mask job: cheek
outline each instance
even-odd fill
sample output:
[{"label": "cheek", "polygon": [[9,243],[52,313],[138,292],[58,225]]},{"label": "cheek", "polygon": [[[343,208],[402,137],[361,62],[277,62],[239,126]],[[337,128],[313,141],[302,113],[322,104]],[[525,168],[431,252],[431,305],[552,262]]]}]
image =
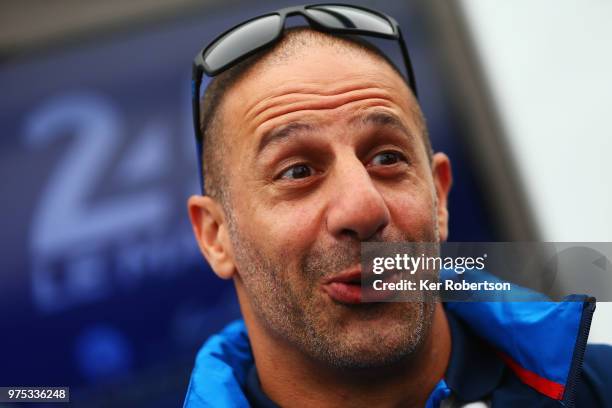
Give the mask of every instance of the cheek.
[{"label": "cheek", "polygon": [[254,238],[263,246],[269,249],[268,253],[284,265],[298,264],[301,258],[316,241],[321,227],[322,212],[318,206],[314,203],[283,203],[270,208],[259,207],[254,213],[249,228],[255,233]]},{"label": "cheek", "polygon": [[391,222],[394,227],[416,240],[423,241],[434,241],[435,237],[434,233],[437,223],[433,197],[431,192],[424,186],[415,193],[413,189],[409,192],[396,190],[389,192],[386,196],[386,200],[391,216]]}]

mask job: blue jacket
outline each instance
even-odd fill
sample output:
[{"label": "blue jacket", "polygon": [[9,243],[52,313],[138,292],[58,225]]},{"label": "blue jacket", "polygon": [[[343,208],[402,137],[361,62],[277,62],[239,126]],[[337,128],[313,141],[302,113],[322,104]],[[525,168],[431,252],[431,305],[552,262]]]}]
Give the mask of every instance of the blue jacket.
[{"label": "blue jacket", "polygon": [[[427,407],[437,408],[442,400],[451,396],[457,402],[488,401],[494,407],[612,407],[612,347],[599,345],[586,345],[591,320],[595,307],[594,299],[575,295],[562,302],[453,302],[444,304],[451,328],[452,342],[451,358],[446,374],[429,397]],[[211,407],[249,407],[249,399],[245,393],[246,383],[254,363],[244,323],[240,320],[232,323],[205,343],[197,355],[184,406],[188,408]]]}]

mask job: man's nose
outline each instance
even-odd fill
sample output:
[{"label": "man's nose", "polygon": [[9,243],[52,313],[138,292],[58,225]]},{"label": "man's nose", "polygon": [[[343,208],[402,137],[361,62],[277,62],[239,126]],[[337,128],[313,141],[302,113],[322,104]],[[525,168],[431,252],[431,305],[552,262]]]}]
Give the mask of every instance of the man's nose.
[{"label": "man's nose", "polygon": [[362,241],[367,240],[387,226],[390,219],[389,209],[367,170],[360,160],[355,158],[337,167],[333,179],[333,193],[327,215],[327,227],[332,235],[336,237],[349,236],[356,238]]}]

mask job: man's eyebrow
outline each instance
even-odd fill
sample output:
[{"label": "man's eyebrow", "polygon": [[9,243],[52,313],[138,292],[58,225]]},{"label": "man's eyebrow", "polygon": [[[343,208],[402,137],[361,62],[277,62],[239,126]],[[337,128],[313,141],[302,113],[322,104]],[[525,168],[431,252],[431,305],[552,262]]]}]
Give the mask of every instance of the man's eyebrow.
[{"label": "man's eyebrow", "polygon": [[359,123],[363,125],[372,124],[385,127],[386,126],[394,128],[400,131],[412,140],[413,138],[413,133],[410,131],[399,117],[393,113],[380,111],[376,111],[364,115],[360,115],[352,118],[349,123],[361,122]]},{"label": "man's eyebrow", "polygon": [[257,149],[257,153],[259,153],[267,147],[268,145],[280,142],[284,139],[299,132],[308,131],[314,130],[316,126],[312,124],[305,122],[293,122],[274,128],[266,132],[262,137],[260,141]]}]

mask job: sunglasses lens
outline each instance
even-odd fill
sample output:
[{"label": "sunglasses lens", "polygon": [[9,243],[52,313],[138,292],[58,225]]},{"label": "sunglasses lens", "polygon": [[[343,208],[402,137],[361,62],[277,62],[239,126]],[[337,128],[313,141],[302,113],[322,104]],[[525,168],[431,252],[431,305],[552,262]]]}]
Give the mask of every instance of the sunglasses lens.
[{"label": "sunglasses lens", "polygon": [[347,6],[337,5],[321,5],[306,8],[306,13],[312,18],[320,24],[331,29],[352,29],[388,35],[395,35],[394,29],[390,22],[382,17],[370,12]]},{"label": "sunglasses lens", "polygon": [[257,19],[240,26],[225,35],[214,43],[206,52],[204,56],[204,63],[205,67],[209,73],[216,72],[237,59],[273,41],[279,33],[281,29],[281,17],[278,15],[269,15]]}]

